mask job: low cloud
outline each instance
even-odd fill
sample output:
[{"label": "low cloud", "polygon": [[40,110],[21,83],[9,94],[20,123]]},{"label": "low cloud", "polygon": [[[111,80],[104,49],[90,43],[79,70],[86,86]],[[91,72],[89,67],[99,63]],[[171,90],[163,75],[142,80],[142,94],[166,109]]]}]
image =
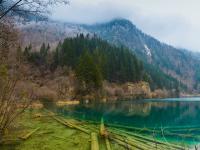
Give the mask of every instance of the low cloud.
[{"label": "low cloud", "polygon": [[200,52],[200,44],[199,40],[200,30],[200,11],[199,7],[200,5],[200,1],[196,0],[175,0],[170,0],[165,1],[161,0],[100,0],[71,0],[70,5],[66,6],[57,6],[53,11],[52,18],[58,20],[69,22],[89,24],[104,22],[108,21],[114,18],[125,18],[131,20],[135,25],[146,33],[151,35],[163,42],[173,45],[177,47],[185,48],[191,50]]}]

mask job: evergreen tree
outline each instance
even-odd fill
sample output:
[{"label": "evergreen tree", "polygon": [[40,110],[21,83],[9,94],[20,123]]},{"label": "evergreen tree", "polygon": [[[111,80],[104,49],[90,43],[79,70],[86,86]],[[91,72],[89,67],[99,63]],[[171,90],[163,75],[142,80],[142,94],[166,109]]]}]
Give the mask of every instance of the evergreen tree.
[{"label": "evergreen tree", "polygon": [[47,47],[46,47],[45,43],[43,43],[40,49],[40,55],[41,63],[44,64],[47,62],[47,58],[48,52],[50,48],[49,43]]},{"label": "evergreen tree", "polygon": [[86,93],[90,93],[91,91],[96,90],[100,88],[101,88],[102,84],[102,76],[99,68],[94,62],[91,55],[87,52],[85,52],[80,58],[79,62],[76,68],[76,75],[80,83],[81,87]]},{"label": "evergreen tree", "polygon": [[18,46],[17,50],[16,59],[18,63],[22,63],[21,62],[23,59],[23,54],[21,46]]},{"label": "evergreen tree", "polygon": [[31,44],[27,47],[25,47],[24,54],[24,58],[28,61],[31,55],[31,52],[32,48]]},{"label": "evergreen tree", "polygon": [[101,81],[104,80],[111,82],[123,83],[128,82],[148,81],[150,84],[152,89],[161,88],[171,89],[176,87],[177,81],[171,77],[168,76],[158,69],[146,64],[144,64],[134,55],[132,51],[124,47],[118,47],[111,45],[95,36],[91,37],[86,35],[86,37],[82,34],[74,38],[66,38],[62,44],[60,41],[55,51],[51,52],[49,50],[50,48],[49,43],[47,46],[43,43],[41,47],[40,52],[31,52],[30,46],[25,48],[24,54],[29,61],[37,65],[42,66],[48,66],[51,71],[55,70],[58,66],[70,68],[76,72],[78,78],[81,82],[82,86],[88,89],[97,88],[101,86]]}]

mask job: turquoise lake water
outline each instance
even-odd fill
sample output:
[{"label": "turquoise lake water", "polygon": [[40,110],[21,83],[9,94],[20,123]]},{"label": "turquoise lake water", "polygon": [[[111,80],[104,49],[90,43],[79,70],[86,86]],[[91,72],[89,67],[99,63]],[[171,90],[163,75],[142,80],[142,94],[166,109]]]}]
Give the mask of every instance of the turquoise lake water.
[{"label": "turquoise lake water", "polygon": [[[115,102],[105,103],[83,104],[71,106],[67,106],[57,109],[57,112],[64,116],[69,116],[77,118],[81,120],[87,120],[92,121],[99,122],[102,117],[104,118],[105,124],[112,124],[121,126],[142,128],[147,128],[153,130],[157,130],[162,131],[162,135],[156,135],[162,137],[166,132],[165,140],[174,140],[178,142],[180,141],[184,143],[196,144],[200,142],[200,98],[196,97],[197,98],[183,98],[161,99],[141,100],[135,101],[137,100],[123,100]],[[142,134],[153,134],[149,132],[145,133]],[[175,133],[171,134],[167,135],[167,133]]]}]

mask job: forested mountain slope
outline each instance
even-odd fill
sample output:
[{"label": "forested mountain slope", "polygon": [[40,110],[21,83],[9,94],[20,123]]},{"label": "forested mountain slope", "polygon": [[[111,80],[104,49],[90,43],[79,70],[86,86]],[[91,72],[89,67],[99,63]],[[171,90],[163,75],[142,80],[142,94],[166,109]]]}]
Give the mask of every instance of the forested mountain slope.
[{"label": "forested mountain slope", "polygon": [[91,26],[84,26],[88,31],[96,33],[97,35],[106,40],[119,46],[123,45],[129,48],[140,58],[147,63],[159,68],[167,74],[179,80],[190,88],[198,88],[199,80],[199,71],[200,61],[194,57],[191,53],[185,50],[175,48],[169,45],[160,42],[154,38],[144,33],[140,30],[134,25],[130,21],[122,19],[118,19],[107,23],[93,25]]},{"label": "forested mountain slope", "polygon": [[86,37],[82,34],[76,37],[72,38],[66,38],[63,42],[59,42],[55,50],[50,52],[50,45],[46,46],[43,43],[39,51],[34,51],[31,45],[25,48],[24,52],[24,56],[27,61],[34,64],[42,70],[50,70],[53,72],[56,68],[61,67],[65,67],[70,68],[79,74],[81,74],[81,79],[85,79],[89,82],[93,81],[98,85],[100,80],[105,80],[112,83],[123,83],[130,82],[135,83],[141,81],[145,81],[149,83],[153,90],[156,89],[160,89],[177,90],[179,83],[174,79],[157,70],[149,65],[145,64],[141,61],[128,49],[124,47],[117,47],[106,42],[95,36],[90,36],[89,33]]},{"label": "forested mountain slope", "polygon": [[[98,24],[87,26],[89,25],[72,24],[68,23],[54,22],[49,22],[37,24],[32,24],[24,26],[21,29],[23,34],[22,43],[28,44],[29,42],[39,46],[44,42],[46,43],[50,43],[52,48],[55,49],[59,41],[63,41],[67,37],[76,37],[77,34],[81,33],[93,35],[95,34],[99,37],[117,46],[123,46],[129,48],[139,59],[143,60],[145,69],[150,74],[159,74],[160,78],[156,77],[155,79],[163,80],[166,78],[172,80],[175,78],[189,88],[190,91],[194,91],[195,89],[199,90],[200,73],[199,69],[200,64],[200,60],[192,53],[186,50],[178,49],[166,44],[160,42],[154,38],[146,34],[141,31],[134,25],[130,21],[122,19],[117,19],[106,23]],[[172,83],[168,82],[169,86]],[[44,41],[41,39],[45,39]],[[158,83],[155,84],[159,85]]]}]

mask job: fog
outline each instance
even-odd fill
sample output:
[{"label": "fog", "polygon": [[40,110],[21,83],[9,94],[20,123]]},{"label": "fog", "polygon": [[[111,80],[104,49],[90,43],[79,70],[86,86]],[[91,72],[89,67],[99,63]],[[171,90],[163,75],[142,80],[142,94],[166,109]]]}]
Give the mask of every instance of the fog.
[{"label": "fog", "polygon": [[200,30],[200,11],[199,7],[200,5],[200,1],[196,0],[168,0],[166,1],[160,0],[100,0],[71,0],[69,5],[65,6],[56,6],[52,12],[52,18],[56,20],[67,22],[79,23],[90,24],[97,23],[106,22],[115,18],[123,18],[128,19],[133,22],[136,26],[144,32],[153,36],[161,41],[172,45],[178,47],[200,52],[200,44],[199,40]]}]

